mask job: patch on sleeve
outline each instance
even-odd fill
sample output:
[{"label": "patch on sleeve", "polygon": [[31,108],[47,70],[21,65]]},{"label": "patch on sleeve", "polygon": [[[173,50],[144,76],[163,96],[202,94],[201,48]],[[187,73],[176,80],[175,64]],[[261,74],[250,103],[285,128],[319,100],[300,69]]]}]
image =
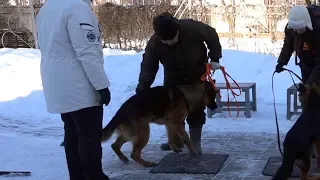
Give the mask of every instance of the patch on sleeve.
[{"label": "patch on sleeve", "polygon": [[93,25],[86,23],[80,23],[80,27],[83,29],[88,30],[93,30]]},{"label": "patch on sleeve", "polygon": [[98,27],[94,28],[94,26],[90,24],[86,23],[80,23],[80,26],[82,30],[84,38],[85,38],[84,40],[86,44],[90,44],[90,45],[94,44],[98,44],[99,43],[98,38],[99,36]]},{"label": "patch on sleeve", "polygon": [[90,31],[89,31],[86,36],[87,38],[90,42],[94,42],[96,40],[96,36],[94,32]]}]

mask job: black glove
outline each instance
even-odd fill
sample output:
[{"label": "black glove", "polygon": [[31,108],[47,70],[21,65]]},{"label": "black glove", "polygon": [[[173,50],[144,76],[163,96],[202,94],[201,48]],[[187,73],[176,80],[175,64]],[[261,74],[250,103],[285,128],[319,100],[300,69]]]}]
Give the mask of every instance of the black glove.
[{"label": "black glove", "polygon": [[100,104],[103,105],[104,103],[105,107],[106,105],[107,107],[110,102],[111,98],[111,94],[108,88],[106,88],[104,89],[98,90],[99,93],[101,98],[100,99]]},{"label": "black glove", "polygon": [[138,94],[143,90],[140,88],[136,88],[135,92],[137,93],[135,94]]},{"label": "black glove", "polygon": [[144,86],[146,85],[140,86],[138,85],[135,91],[136,93],[137,94],[138,94],[143,91],[150,88],[150,86]]},{"label": "black glove", "polygon": [[283,71],[283,67],[284,65],[280,63],[279,63],[276,65],[275,72],[279,73]]}]

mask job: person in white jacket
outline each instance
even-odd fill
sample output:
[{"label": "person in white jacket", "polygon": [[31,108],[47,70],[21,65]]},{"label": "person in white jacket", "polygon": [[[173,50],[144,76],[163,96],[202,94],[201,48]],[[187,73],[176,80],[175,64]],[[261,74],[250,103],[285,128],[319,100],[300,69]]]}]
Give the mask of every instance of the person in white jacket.
[{"label": "person in white jacket", "polygon": [[96,17],[91,9],[91,0],[47,0],[40,10],[36,18],[38,41],[41,54],[41,75],[44,95],[46,102],[48,113],[61,114],[61,118],[64,123],[65,134],[64,139],[64,145],[70,180],[109,180],[108,176],[103,173],[101,160],[102,156],[101,138],[103,114],[103,105],[108,105],[111,97],[109,89],[110,84],[104,68],[104,61],[102,47],[100,28]]}]

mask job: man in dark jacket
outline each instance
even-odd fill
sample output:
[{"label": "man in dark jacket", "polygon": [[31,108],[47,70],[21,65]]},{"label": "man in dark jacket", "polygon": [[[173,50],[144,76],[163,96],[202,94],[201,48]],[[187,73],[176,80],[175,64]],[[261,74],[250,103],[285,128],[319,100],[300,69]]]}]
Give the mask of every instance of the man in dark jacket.
[{"label": "man in dark jacket", "polygon": [[[285,34],[284,43],[276,67],[276,72],[282,72],[284,65],[287,65],[293,52],[296,51],[295,61],[296,65],[300,65],[303,83],[308,90],[311,83],[319,80],[320,76],[320,38],[319,21],[316,27],[316,20],[313,15],[312,10],[313,7],[298,6],[294,6],[290,11],[288,17],[288,23],[285,28]],[[298,56],[300,60],[298,63]]]},{"label": "man in dark jacket", "polygon": [[[283,71],[283,66],[288,64],[293,52],[296,51],[295,59],[295,63],[300,66],[301,70],[302,79],[306,93],[302,96],[298,95],[304,112],[297,121],[295,125],[288,131],[283,145],[284,147],[284,160],[286,160],[292,152],[299,153],[299,157],[306,154],[300,149],[301,145],[306,143],[306,140],[312,142],[312,140],[310,139],[319,138],[317,132],[312,128],[317,126],[317,121],[313,120],[317,118],[317,113],[311,113],[314,111],[314,107],[319,107],[320,103],[320,96],[316,93],[311,93],[311,84],[318,84],[320,77],[320,25],[313,13],[320,10],[313,6],[307,7],[300,5],[298,6],[293,6],[290,10],[288,16],[288,23],[285,28],[285,36],[282,50],[278,59],[278,63],[276,66],[275,71],[279,73]],[[285,179],[292,173],[293,169],[292,163],[286,166],[287,161],[284,161],[273,180]],[[298,149],[295,146],[300,145]],[[297,61],[299,56],[300,62]],[[290,147],[295,149],[287,149]]]},{"label": "man in dark jacket", "polygon": [[[208,63],[208,55],[211,60],[211,68],[213,71],[220,69],[219,60],[222,56],[220,41],[215,29],[204,23],[190,19],[186,19],[178,20],[169,13],[166,12],[156,16],[153,22],[154,33],[147,44],[141,65],[141,70],[139,78],[139,82],[136,91],[138,93],[143,90],[150,87],[154,81],[159,67],[159,62],[164,66],[164,86],[179,85],[188,85],[200,80],[206,69],[204,64]],[[190,137],[192,142],[199,154],[202,154],[201,143],[201,139],[202,127],[206,120],[205,107],[204,107],[190,113],[187,118],[187,122],[189,125]],[[180,138],[176,135],[176,143],[177,147],[183,147],[183,143]],[[161,145],[161,150],[169,150],[171,149],[167,142]],[[207,49],[204,43],[205,42],[210,51],[207,55]],[[213,102],[213,106],[215,106],[215,102]]]}]

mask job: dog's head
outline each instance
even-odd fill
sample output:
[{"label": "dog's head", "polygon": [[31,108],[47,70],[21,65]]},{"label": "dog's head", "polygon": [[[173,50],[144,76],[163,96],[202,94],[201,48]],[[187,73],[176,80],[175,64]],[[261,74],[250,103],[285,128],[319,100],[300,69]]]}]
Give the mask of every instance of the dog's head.
[{"label": "dog's head", "polygon": [[218,107],[217,106],[215,100],[217,92],[211,83],[207,81],[204,82],[205,90],[205,104],[209,109],[214,110]]},{"label": "dog's head", "polygon": [[189,104],[190,111],[201,108],[204,106],[208,106],[207,107],[213,110],[216,109],[215,99],[216,97],[216,92],[214,88],[209,81],[199,81],[194,83],[185,85],[179,85],[180,91],[181,89],[183,93]]},{"label": "dog's head", "polygon": [[[319,98],[316,97],[320,97],[320,84],[316,82],[313,82],[311,85],[307,86],[300,83],[298,87],[299,95],[299,101],[304,105],[302,106],[306,107],[315,103],[317,104],[319,103],[313,101],[318,101]],[[310,99],[310,94],[312,94],[312,99]]]}]

